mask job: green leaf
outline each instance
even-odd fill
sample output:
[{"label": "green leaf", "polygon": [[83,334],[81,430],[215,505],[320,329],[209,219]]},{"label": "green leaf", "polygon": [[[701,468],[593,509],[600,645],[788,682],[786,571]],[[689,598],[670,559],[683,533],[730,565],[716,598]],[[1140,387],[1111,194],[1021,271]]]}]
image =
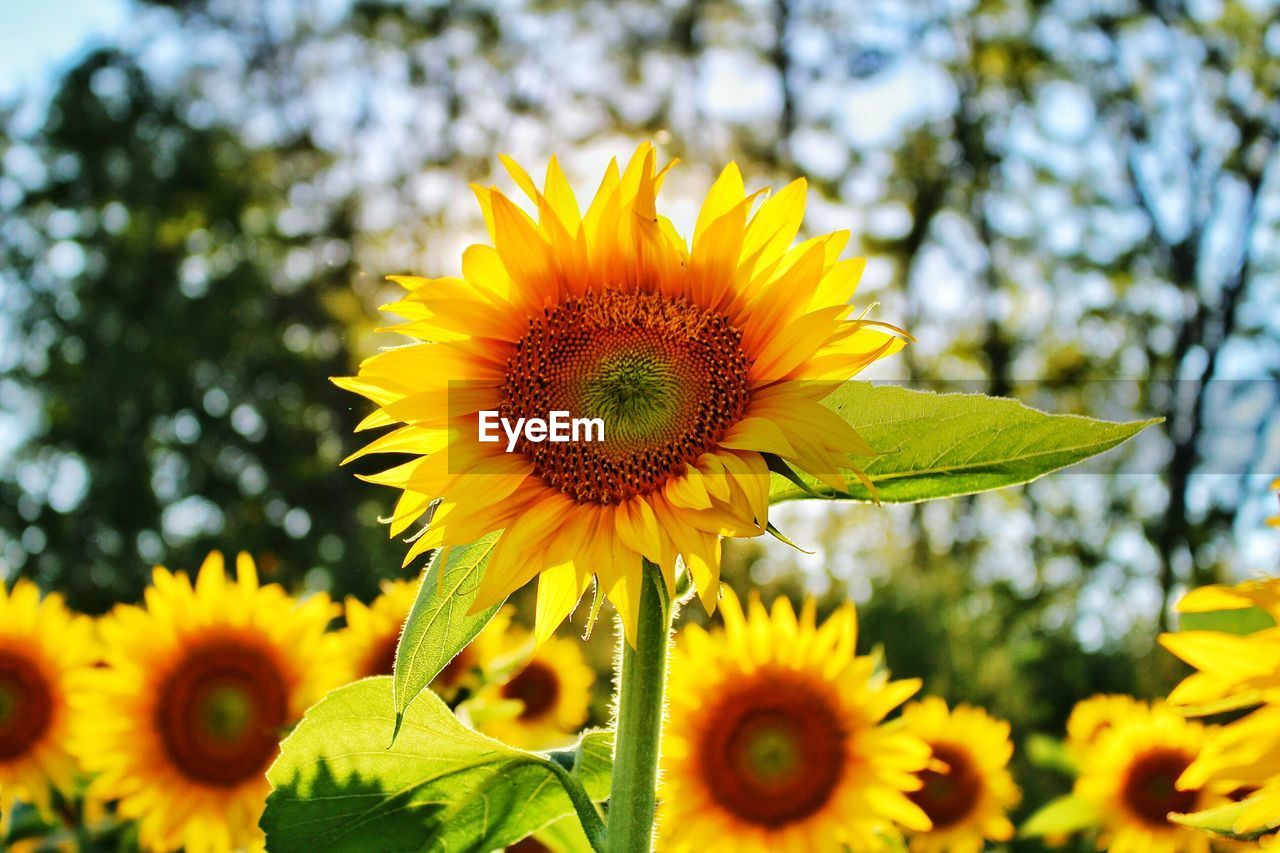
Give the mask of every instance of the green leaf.
[{"label": "green leaf", "polygon": [[314,853],[318,851],[496,850],[575,812],[575,795],[580,809],[608,796],[612,734],[598,731],[585,736],[576,749],[549,756],[520,750],[486,737],[464,726],[439,698],[428,692],[405,713],[401,735],[390,749],[385,747],[394,721],[390,709],[392,678],[377,676],[335,690],[308,711],[304,719],[281,745],[281,754],[267,774],[272,787],[261,822],[272,853]]},{"label": "green leaf", "polygon": [[1280,826],[1266,826],[1245,830],[1240,825],[1240,818],[1258,804],[1258,796],[1234,803],[1188,814],[1173,813],[1168,816],[1172,822],[1217,836],[1242,841],[1253,841],[1263,836],[1276,832]]},{"label": "green leaf", "polygon": [[[881,502],[912,502],[964,495],[1026,483],[1117,446],[1160,419],[1119,423],[1072,415],[1050,415],[1028,407],[1015,400],[970,394],[942,394],[848,381],[824,401],[881,454],[863,465]],[[829,498],[873,501],[873,494],[849,472],[842,472],[848,489],[842,494],[805,473],[804,480],[812,491]],[[775,473],[769,499],[778,502],[811,496],[802,488]]]},{"label": "green leaf", "polygon": [[473,615],[468,615],[485,568],[498,536],[495,532],[470,545],[450,550],[446,559],[442,561],[437,553],[429,565],[397,646],[394,668],[393,708],[397,716],[391,738],[397,737],[406,710],[410,703],[425,690],[445,666],[483,629],[500,607],[500,603]]},{"label": "green leaf", "polygon": [[573,747],[548,753],[548,757],[567,768],[594,802],[602,802],[609,798],[611,781],[613,754],[613,731],[603,729],[593,729],[582,733],[580,739]]},{"label": "green leaf", "polygon": [[1257,631],[1276,627],[1276,621],[1267,611],[1257,607],[1203,612],[1188,612],[1179,615],[1179,631],[1216,631],[1239,635],[1247,635]]},{"label": "green leaf", "polygon": [[45,819],[34,806],[17,800],[8,815],[0,815],[0,817],[8,818],[8,834],[0,834],[0,850],[8,849],[8,845],[17,846],[19,842],[37,839],[47,839],[52,843],[71,839],[65,828],[54,822]]},{"label": "green leaf", "polygon": [[1019,830],[1019,836],[1026,837],[1067,835],[1096,827],[1100,821],[1100,817],[1095,809],[1085,801],[1070,794],[1052,800],[1029,817]]},{"label": "green leaf", "polygon": [[1042,768],[1056,770],[1071,776],[1077,775],[1078,771],[1077,763],[1067,750],[1064,743],[1060,740],[1041,733],[1033,733],[1028,738],[1025,745],[1026,754],[1029,761],[1034,765]]},{"label": "green leaf", "polygon": [[532,837],[553,853],[591,853],[592,849],[578,821],[575,817],[570,816],[559,820],[534,834]]}]

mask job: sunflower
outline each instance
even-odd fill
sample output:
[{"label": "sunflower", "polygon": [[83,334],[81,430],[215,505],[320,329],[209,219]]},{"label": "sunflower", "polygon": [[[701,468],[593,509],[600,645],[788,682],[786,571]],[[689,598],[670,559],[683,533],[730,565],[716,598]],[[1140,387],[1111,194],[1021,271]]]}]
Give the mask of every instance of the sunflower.
[{"label": "sunflower", "polygon": [[1280,706],[1267,705],[1218,730],[1212,735],[1196,760],[1178,780],[1179,787],[1211,787],[1230,792],[1231,798],[1247,804],[1232,826],[1232,832],[1243,835],[1272,834],[1280,824]]},{"label": "sunflower", "polygon": [[1143,702],[1119,716],[1089,751],[1075,786],[1075,795],[1089,804],[1101,818],[1100,849],[1109,849],[1113,853],[1208,853],[1209,836],[1172,824],[1167,815],[1194,811],[1225,801],[1202,788],[1182,789],[1175,784],[1197,757],[1208,733],[1204,726],[1186,719],[1169,705],[1159,702],[1149,705]]},{"label": "sunflower", "polygon": [[1073,708],[1066,725],[1067,730],[1066,749],[1078,763],[1096,742],[1100,735],[1111,728],[1117,720],[1122,719],[1140,707],[1142,703],[1131,696],[1120,694],[1098,694],[1077,702]]},{"label": "sunflower", "polygon": [[37,585],[20,579],[10,592],[0,583],[0,837],[5,832],[15,801],[31,802],[48,816],[52,790],[67,792],[75,779],[76,765],[69,750],[70,730],[70,705],[78,690],[75,681],[94,665],[97,653],[93,625],[89,619],[71,613],[56,592],[42,598]]},{"label": "sunflower", "polygon": [[245,554],[238,555],[236,581],[228,579],[221,554],[214,552],[204,562],[193,587],[188,577],[157,567],[143,606],[120,605],[100,623],[107,665],[86,675],[90,691],[77,702],[75,746],[86,769],[98,774],[88,794],[99,801],[118,800],[120,815],[138,821],[142,846],[155,850],[223,851],[261,844],[257,822],[269,789],[264,773],[277,754],[280,735],[334,684],[324,633],[335,607],[321,594],[299,604],[277,585],[259,586],[254,562]]},{"label": "sunflower", "polygon": [[502,741],[527,749],[551,749],[566,745],[587,721],[595,673],[585,661],[579,642],[557,636],[534,648],[531,635],[517,627],[509,627],[505,633],[506,654],[484,653],[495,662],[521,660],[503,678],[493,681],[480,690],[473,704],[477,726],[483,732]]},{"label": "sunflower", "polygon": [[351,680],[380,675],[391,675],[401,631],[417,596],[418,584],[403,580],[383,581],[378,597],[367,605],[352,597],[347,598],[344,609],[346,625],[337,635],[343,656],[348,660]]},{"label": "sunflower", "polygon": [[[1243,635],[1214,631],[1183,631],[1162,635],[1159,640],[1168,650],[1198,670],[1176,687],[1168,699],[1194,715],[1252,708],[1252,712],[1215,731],[1198,758],[1179,781],[1180,785],[1212,787],[1247,791],[1249,805],[1232,827],[1237,834],[1264,831],[1280,826],[1280,627],[1270,627]],[[1191,591],[1177,603],[1180,612],[1208,612],[1256,607],[1266,612],[1280,626],[1280,578],[1244,582],[1233,587],[1209,586]]]},{"label": "sunflower", "polygon": [[[1170,695],[1170,701],[1178,705],[1200,707],[1216,712],[1244,708],[1264,703],[1280,704],[1280,627],[1270,627],[1244,635],[1215,631],[1186,630],[1162,635],[1159,640],[1163,646],[1198,670],[1178,685]],[[1255,607],[1266,612],[1280,626],[1280,578],[1244,582],[1236,586],[1207,586],[1193,590],[1179,600],[1175,608],[1182,613],[1210,612]]]},{"label": "sunflower", "polygon": [[[404,580],[384,581],[379,596],[368,606],[353,598],[348,598],[345,605],[346,627],[336,635],[342,656],[348,661],[348,678],[354,680],[371,676],[392,674],[395,656],[402,629],[417,596],[418,584]],[[479,675],[489,668],[505,649],[504,637],[511,620],[511,610],[503,607],[490,621],[486,628],[446,666],[432,683],[433,690],[451,701],[464,688],[475,689],[480,682]]]},{"label": "sunflower", "polygon": [[919,689],[919,680],[891,681],[873,658],[856,656],[857,623],[853,606],[845,605],[817,627],[813,600],[806,602],[798,619],[788,600],[779,597],[770,613],[753,597],[746,614],[732,592],[726,591],[722,606],[724,630],[708,632],[697,626],[687,627],[675,647],[671,669],[669,722],[664,734],[659,829],[663,850],[820,851],[879,849],[898,834],[893,822],[919,832],[931,828],[927,815],[907,794],[922,787],[916,774],[928,765],[930,752],[923,740],[900,726],[881,724],[885,716]]},{"label": "sunflower", "polygon": [[[614,162],[584,215],[554,158],[542,191],[515,161],[502,160],[537,210],[536,221],[495,188],[475,188],[493,245],[472,245],[462,256],[462,278],[393,277],[408,293],[384,309],[407,320],[394,329],[416,342],[367,358],[357,376],[334,381],[378,405],[359,428],[398,426],[349,458],[376,452],[409,454],[409,460],[368,480],[402,490],[389,526],[393,536],[405,531],[439,499],[431,523],[412,540],[405,563],[428,550],[465,544],[502,529],[479,586],[473,609],[484,609],[539,575],[536,632],[542,643],[574,607],[593,579],[621,613],[627,636],[634,639],[643,557],[658,565],[672,588],[677,556],[683,559],[709,612],[717,599],[721,536],[758,536],[767,530],[770,467],[793,466],[844,492],[843,469],[864,477],[849,455],[875,455],[857,433],[819,400],[869,364],[902,348],[904,332],[865,319],[849,305],[864,265],[863,259],[839,260],[850,234],[834,232],[791,247],[804,215],[805,182],[798,179],[752,212],[759,193],[747,195],[736,164],[724,169],[702,205],[690,247],[654,205],[669,166],[657,169],[654,147],[644,143],[621,172]],[[518,434],[508,453],[508,439],[481,441],[482,411],[516,424],[520,418],[548,420],[554,411],[604,423],[603,441],[537,441],[531,431]]]},{"label": "sunflower", "polygon": [[935,765],[918,772],[923,787],[908,795],[930,818],[932,829],[911,835],[909,849],[923,853],[968,853],[982,850],[985,840],[1005,841],[1013,837],[1014,827],[1005,814],[1020,801],[1020,792],[1007,768],[1013,753],[1009,723],[991,718],[981,709],[961,704],[951,711],[939,697],[929,697],[904,707],[901,725],[930,745]]}]

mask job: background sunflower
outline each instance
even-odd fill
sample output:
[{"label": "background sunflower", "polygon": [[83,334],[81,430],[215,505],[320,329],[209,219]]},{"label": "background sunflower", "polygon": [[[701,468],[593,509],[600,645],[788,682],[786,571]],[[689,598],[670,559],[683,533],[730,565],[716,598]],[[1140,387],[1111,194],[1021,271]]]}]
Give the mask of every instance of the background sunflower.
[{"label": "background sunflower", "polygon": [[1244,811],[1232,817],[1229,828],[1238,833],[1259,834],[1280,826],[1280,663],[1280,628],[1257,616],[1280,617],[1280,580],[1247,581],[1234,587],[1206,587],[1194,590],[1178,602],[1178,610],[1189,613],[1217,612],[1235,616],[1249,627],[1242,631],[1186,630],[1161,636],[1160,641],[1168,650],[1198,669],[1175,688],[1168,699],[1189,715],[1202,716],[1231,711],[1248,711],[1213,731],[1193,765],[1179,778],[1179,787],[1214,787],[1243,802]]},{"label": "background sunflower", "polygon": [[4,838],[17,802],[32,803],[47,816],[51,810],[52,792],[70,793],[78,769],[69,749],[73,705],[83,687],[84,674],[98,661],[98,650],[91,620],[69,612],[57,592],[42,597],[37,585],[21,580],[10,591],[0,584],[0,839]]},{"label": "background sunflower", "polygon": [[1198,756],[1208,734],[1204,725],[1188,720],[1164,702],[1143,703],[1119,712],[1081,762],[1081,774],[1075,785],[1076,795],[1095,809],[1101,820],[1098,848],[1123,853],[1209,853],[1210,836],[1170,822],[1168,814],[1193,812],[1225,801],[1223,797],[1203,788],[1181,789],[1176,782]]},{"label": "background sunflower", "polygon": [[1080,701],[1073,708],[1066,724],[1066,748],[1077,762],[1082,761],[1101,735],[1110,729],[1118,721],[1127,717],[1141,708],[1141,702],[1125,694],[1100,694]]},{"label": "background sunflower", "polygon": [[818,625],[812,602],[807,602],[798,618],[788,601],[780,598],[769,612],[754,598],[745,613],[731,592],[722,602],[723,630],[685,629],[677,640],[671,666],[669,723],[665,733],[659,816],[660,850],[814,851],[878,849],[898,833],[895,823],[917,831],[929,828],[929,817],[908,797],[922,784],[914,774],[926,767],[930,748],[904,728],[883,726],[884,717],[920,688],[915,680],[892,681],[873,658],[856,656],[857,626],[853,607],[843,608]]},{"label": "background sunflower", "polygon": [[911,834],[910,849],[922,853],[978,853],[989,841],[1009,841],[1015,832],[1007,814],[1020,801],[1020,793],[1007,767],[1013,755],[1009,724],[988,716],[982,709],[964,705],[949,710],[945,701],[935,696],[908,704],[902,711],[902,726],[928,744],[932,753],[932,765],[919,772],[923,786],[908,795],[929,817],[932,825],[927,831]]},{"label": "background sunflower", "polygon": [[587,721],[596,677],[592,668],[588,666],[576,638],[555,637],[535,649],[532,635],[519,627],[508,627],[499,641],[505,650],[503,654],[484,653],[484,634],[480,638],[482,648],[474,653],[477,660],[483,655],[492,663],[486,674],[487,684],[479,690],[469,710],[481,731],[505,742],[528,749],[551,749],[567,745]]},{"label": "background sunflower", "polygon": [[[337,655],[347,661],[348,680],[392,674],[396,650],[403,627],[418,593],[420,583],[402,580],[384,582],[379,596],[367,605],[351,597],[346,601],[344,611],[346,625],[333,637]],[[449,702],[475,692],[486,681],[508,677],[511,669],[518,664],[525,635],[512,627],[513,609],[508,607],[499,610],[485,627],[440,673],[432,683],[432,688]]]},{"label": "background sunflower", "polygon": [[157,567],[143,606],[121,606],[101,622],[105,666],[86,675],[89,690],[75,697],[75,749],[87,771],[96,774],[88,795],[97,801],[116,801],[119,814],[137,821],[142,846],[154,850],[232,851],[262,843],[257,823],[269,788],[264,772],[278,753],[278,741],[307,707],[340,682],[341,671],[325,658],[324,633],[336,610],[324,594],[298,602],[277,585],[260,586],[253,561],[245,553],[237,556],[235,580],[228,578],[221,553],[213,552],[204,561],[193,585],[187,576]]},{"label": "background sunflower", "polygon": [[378,597],[367,605],[355,598],[348,598],[344,606],[345,628],[336,636],[342,653],[349,661],[351,680],[373,676],[392,674],[396,650],[402,629],[417,595],[418,584],[403,580],[383,581]]}]

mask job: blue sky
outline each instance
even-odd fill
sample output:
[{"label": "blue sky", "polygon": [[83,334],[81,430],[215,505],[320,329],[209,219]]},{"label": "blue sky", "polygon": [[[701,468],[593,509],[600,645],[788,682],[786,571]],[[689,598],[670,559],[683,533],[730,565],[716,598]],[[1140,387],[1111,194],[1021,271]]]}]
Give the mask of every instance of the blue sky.
[{"label": "blue sky", "polygon": [[53,72],[70,63],[87,47],[108,40],[123,29],[129,10],[125,0],[38,0],[34,3],[0,2],[0,101],[9,101],[23,89],[38,86],[48,80]]}]

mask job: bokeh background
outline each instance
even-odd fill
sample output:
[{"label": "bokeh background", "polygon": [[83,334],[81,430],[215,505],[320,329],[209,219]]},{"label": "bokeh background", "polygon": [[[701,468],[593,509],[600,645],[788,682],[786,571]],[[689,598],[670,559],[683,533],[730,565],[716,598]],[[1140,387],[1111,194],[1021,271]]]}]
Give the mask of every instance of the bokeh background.
[{"label": "bokeh background", "polygon": [[[268,575],[296,589],[372,598],[380,578],[400,576],[401,548],[378,523],[393,497],[338,468],[366,406],[327,382],[385,343],[375,306],[392,296],[385,274],[457,275],[462,247],[484,236],[468,182],[502,182],[495,155],[510,152],[537,173],[555,152],[583,196],[593,190],[605,163],[650,137],[684,163],[665,188],[665,212],[686,228],[718,168],[736,158],[753,186],[810,179],[809,233],[848,227],[869,263],[860,298],[920,340],[873,376],[926,388],[1012,395],[1047,409],[1122,418],[1165,416],[1165,425],[1080,470],[993,495],[921,506],[790,505],[777,523],[812,554],[762,540],[727,544],[726,579],[741,591],[858,601],[865,649],[881,646],[895,675],[924,677],[928,692],[979,703],[1013,722],[1016,741],[1060,732],[1073,701],[1100,690],[1162,695],[1182,672],[1153,642],[1183,588],[1276,568],[1280,545],[1263,531],[1280,451],[1280,10],[1266,0],[732,2],[475,2],[50,0],[0,6],[0,577],[30,576],[90,614],[139,598],[153,563],[194,568],[210,547],[255,552]],[[1017,764],[1028,808],[1069,787],[1068,778],[1029,765],[1024,751]],[[604,674],[612,642],[604,629],[590,643]]]}]

